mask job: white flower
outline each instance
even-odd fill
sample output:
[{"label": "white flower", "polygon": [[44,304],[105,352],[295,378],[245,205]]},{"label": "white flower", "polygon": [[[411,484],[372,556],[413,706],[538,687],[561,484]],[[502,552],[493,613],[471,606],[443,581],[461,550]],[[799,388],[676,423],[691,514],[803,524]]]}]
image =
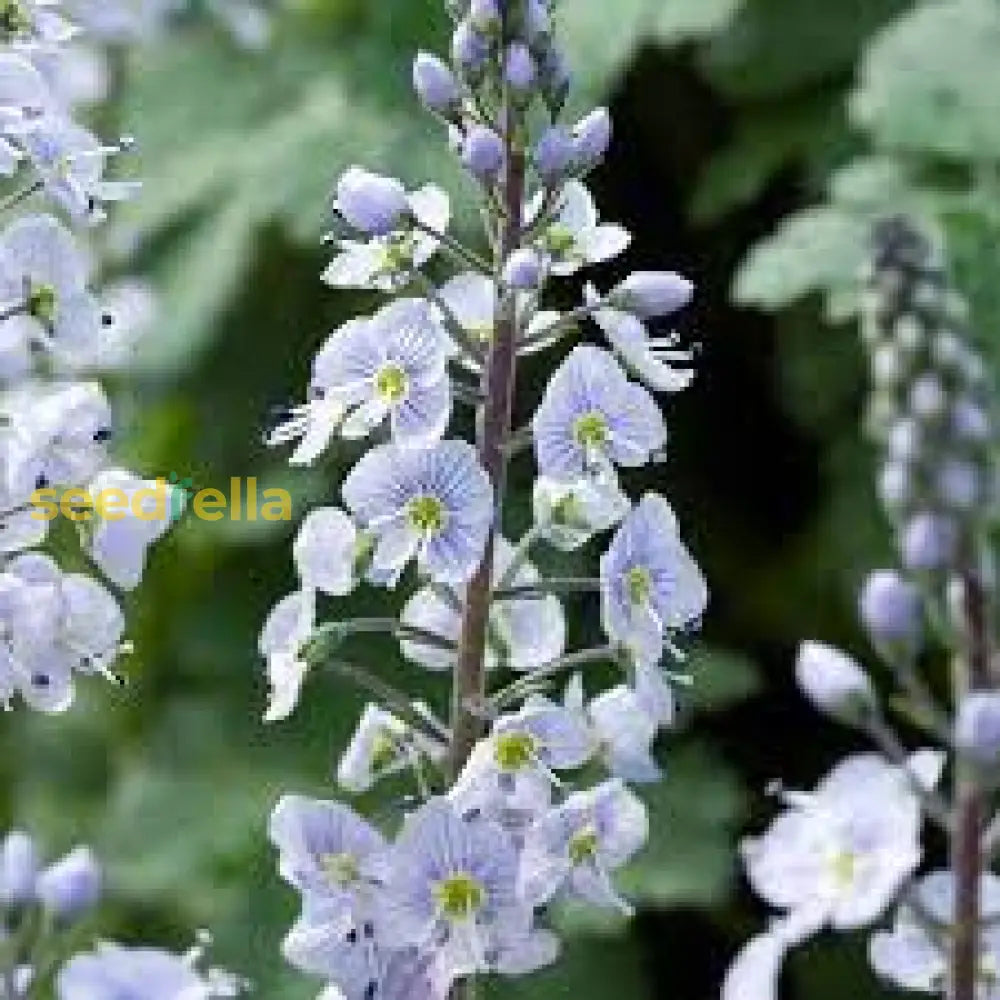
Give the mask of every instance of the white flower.
[{"label": "white flower", "polygon": [[562,551],[574,551],[587,543],[594,535],[615,527],[630,512],[631,504],[614,477],[600,478],[585,477],[567,482],[541,476],[536,481],[533,492],[533,505],[536,524],[543,530],[545,539]]},{"label": "white flower", "polygon": [[909,775],[876,755],[858,755],[841,762],[812,793],[790,793],[785,796],[789,807],[762,837],[745,839],[741,851],[751,885],[761,897],[783,913],[768,932],[750,942],[737,957],[726,978],[722,1000],[766,1000],[775,997],[780,966],[787,949],[827,925],[842,930],[861,928],[873,922],[887,909],[920,862],[921,808],[912,783],[918,781],[926,787],[938,780],[945,755],[921,753],[910,758]]},{"label": "white flower", "polygon": [[318,508],[311,511],[302,522],[293,547],[295,564],[303,589],[313,589],[332,596],[345,596],[353,591],[357,583],[357,564],[359,552],[358,532],[354,523],[346,513],[337,508]]},{"label": "white flower", "polygon": [[[627,249],[631,241],[631,235],[619,225],[600,223],[596,205],[586,186],[578,180],[570,180],[563,186],[552,222],[545,226],[540,234],[539,247],[545,257],[549,271],[556,276],[569,276],[586,266],[607,261],[619,255]],[[542,208],[545,193],[540,191],[528,209],[527,216],[529,225],[537,217]]]},{"label": "white flower", "polygon": [[315,591],[303,590],[286,596],[273,608],[264,625],[258,643],[260,655],[265,658],[270,689],[268,708],[264,717],[265,722],[281,721],[291,715],[298,702],[308,665],[302,654],[303,648],[315,630]]},{"label": "white flower", "polygon": [[839,650],[819,642],[809,641],[801,644],[795,666],[797,682],[804,694],[822,711],[837,717],[852,719],[871,711],[876,706],[876,695],[869,677],[855,660]]},{"label": "white flower", "polygon": [[[530,670],[556,660],[564,652],[566,637],[566,620],[559,598],[549,594],[520,599],[494,601],[491,606],[490,625],[487,635],[486,668],[493,669],[501,663],[516,670]],[[451,642],[457,642],[461,627],[460,609],[434,588],[423,588],[408,601],[401,616],[402,624],[418,627]],[[448,670],[454,665],[454,651],[417,639],[402,640],[400,649],[408,659],[431,670]],[[505,539],[497,538],[493,569],[494,586],[508,573],[515,551]],[[529,586],[541,582],[540,573],[526,560],[518,569],[510,583],[512,587]]]},{"label": "white flower", "polygon": [[100,519],[95,516],[90,549],[92,559],[112,582],[124,589],[134,589],[140,582],[145,565],[148,548],[168,531],[177,516],[178,494],[163,481],[144,480],[130,472],[120,469],[109,469],[100,473],[91,483],[88,490],[92,497],[108,497],[113,490],[126,499],[120,517]]},{"label": "white flower", "polygon": [[[368,241],[338,240],[339,252],[323,274],[322,280],[334,288],[370,288],[388,292],[396,291],[407,284],[413,271],[419,271],[438,250],[439,240],[420,229],[416,229],[403,218],[399,227],[384,235],[374,235]],[[407,196],[409,209],[415,219],[434,232],[442,233],[447,229],[450,219],[450,203],[446,193],[434,185],[428,185]]]},{"label": "white flower", "polygon": [[592,311],[593,319],[602,330],[613,350],[627,368],[654,391],[674,393],[685,389],[694,381],[693,352],[678,347],[679,339],[674,333],[654,339],[647,324],[635,314],[604,304],[604,300],[593,284],[585,286],[585,303]]},{"label": "white flower", "polygon": [[368,704],[365,709],[349,745],[338,764],[337,775],[339,785],[349,792],[362,793],[369,790],[381,779],[409,768],[420,766],[419,757],[423,755],[432,760],[441,760],[445,748],[417,731],[394,715],[373,704]]}]

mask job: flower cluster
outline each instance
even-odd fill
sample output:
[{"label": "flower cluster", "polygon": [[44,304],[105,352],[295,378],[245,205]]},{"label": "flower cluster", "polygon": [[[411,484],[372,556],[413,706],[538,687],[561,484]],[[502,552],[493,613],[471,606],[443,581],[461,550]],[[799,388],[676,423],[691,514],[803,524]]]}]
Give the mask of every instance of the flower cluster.
[{"label": "flower cluster", "polygon": [[89,848],[81,846],[44,869],[40,867],[37,846],[29,835],[13,830],[0,844],[0,939],[4,944],[0,975],[0,995],[7,1000],[21,1000],[50,995],[62,1000],[209,1000],[213,997],[233,997],[242,991],[243,983],[221,970],[200,971],[201,947],[181,956],[154,948],[137,948],[101,942],[93,953],[72,954],[81,924],[101,900],[103,871]]},{"label": "flower cluster", "polygon": [[[111,305],[128,306],[120,294],[105,302],[93,289],[93,268],[88,249],[75,238],[70,226],[92,226],[105,218],[105,205],[133,195],[135,183],[107,178],[108,161],[129,144],[107,145],[76,122],[60,82],[67,47],[77,33],[56,3],[16,0],[0,5],[0,170],[10,189],[0,204],[7,216],[0,231],[0,703],[9,706],[18,698],[41,711],[61,712],[72,702],[74,674],[113,674],[114,661],[123,647],[123,619],[115,596],[105,585],[88,576],[65,572],[37,549],[45,543],[50,525],[35,506],[39,495],[62,499],[66,519],[76,523],[83,548],[110,584],[128,590],[139,583],[148,546],[169,527],[169,512],[140,519],[131,500],[150,483],[114,466],[109,450],[114,424],[109,401],[97,377],[114,356],[125,325]],[[70,492],[86,485],[90,497],[103,490],[115,490],[122,516],[98,518],[82,494]]]},{"label": "flower cluster", "polygon": [[[569,81],[556,43],[551,0],[450,0],[454,28],[450,60],[422,52],[413,63],[413,85],[424,106],[440,119],[484,209],[488,255],[469,248],[449,232],[451,199],[435,184],[415,188],[355,166],[342,174],[333,194],[333,258],[322,279],[332,287],[369,289],[390,297],[389,303],[333,332],[314,359],[307,400],[289,410],[270,435],[271,444],[293,444],[292,464],[311,464],[328,450],[370,442],[339,488],[340,503],[310,512],[293,545],[299,586],[274,607],[259,638],[270,684],[269,721],[290,716],[310,675],[321,669],[358,683],[373,696],[336,771],[344,793],[366,792],[381,781],[412,779],[418,796],[374,826],[339,801],[286,797],[277,805],[270,828],[283,876],[302,894],[301,916],[284,943],[290,963],[327,981],[331,995],[356,1000],[447,997],[454,986],[482,973],[525,974],[553,961],[559,948],[545,917],[553,905],[567,898],[628,912],[613,877],[647,840],[647,812],[630,785],[660,780],[653,742],[674,716],[674,695],[665,662],[678,662],[707,605],[707,588],[666,499],[650,492],[635,504],[624,492],[622,474],[660,459],[668,434],[655,394],[679,391],[691,382],[693,355],[660,323],[690,303],[693,285],[673,272],[639,271],[601,291],[589,282],[573,310],[552,310],[544,296],[549,283],[621,256],[631,241],[624,228],[602,221],[584,181],[611,143],[611,117],[602,107],[570,126],[561,122]],[[452,675],[452,714],[446,721],[349,655],[352,638],[390,635],[409,665]],[[518,357],[553,348],[564,350],[528,425],[512,427]],[[518,538],[509,532],[503,516],[507,463],[535,457],[534,524]],[[574,595],[600,603],[605,644],[573,651],[563,603]],[[376,619],[325,620],[324,607],[364,586],[385,589],[394,611]],[[546,548],[573,553],[603,538],[598,575],[549,577],[541,567]],[[609,689],[594,690],[590,666],[617,672]],[[477,429],[475,446],[455,437],[469,409]],[[601,343],[572,343],[589,323]]]},{"label": "flower cluster", "polygon": [[[861,664],[845,652],[813,640],[801,645],[795,671],[801,690],[820,711],[869,735],[882,754],[853,757],[839,764],[813,794],[783,794],[789,807],[762,837],[746,840],[742,852],[748,878],[756,893],[781,912],[766,932],[745,945],[730,969],[722,990],[724,1000],[775,999],[785,952],[826,926],[840,931],[867,928],[895,907],[894,928],[873,933],[869,957],[875,973],[892,986],[967,1000],[996,997],[998,880],[988,871],[1000,836],[1000,822],[986,823],[986,809],[1000,777],[1000,700],[994,679],[993,558],[983,528],[996,503],[996,428],[986,370],[966,328],[966,312],[929,240],[906,219],[894,217],[875,226],[873,263],[866,279],[863,338],[870,353],[874,389],[868,420],[883,461],[878,487],[898,543],[902,566],[872,572],[859,594],[859,618],[873,646],[901,689],[891,704],[946,751],[926,750],[909,755],[885,714],[877,688]],[[951,842],[952,869],[918,874],[924,857],[920,836],[926,819],[938,825]],[[953,698],[947,707],[922,674],[934,637],[953,660]],[[953,795],[939,788],[946,762],[953,772]]]},{"label": "flower cluster", "polygon": [[997,500],[997,478],[993,450],[996,428],[986,364],[971,341],[966,325],[968,309],[963,299],[949,288],[945,269],[929,241],[904,219],[888,219],[878,227],[863,328],[870,354],[874,391],[870,424],[886,457],[879,478],[880,495],[896,526],[903,565],[912,572],[947,572],[962,556],[959,547],[964,533],[994,510]]}]

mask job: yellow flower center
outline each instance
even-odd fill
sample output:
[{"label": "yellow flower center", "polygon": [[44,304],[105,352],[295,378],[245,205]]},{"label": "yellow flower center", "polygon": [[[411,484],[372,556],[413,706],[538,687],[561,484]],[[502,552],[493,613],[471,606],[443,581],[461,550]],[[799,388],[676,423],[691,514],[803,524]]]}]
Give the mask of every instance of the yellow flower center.
[{"label": "yellow flower center", "polygon": [[10,36],[17,36],[27,31],[31,26],[30,18],[18,0],[7,0],[0,4],[0,32]]},{"label": "yellow flower center", "polygon": [[598,834],[592,827],[587,827],[580,831],[571,838],[568,847],[569,856],[573,865],[581,865],[595,858],[598,846]]},{"label": "yellow flower center", "polygon": [[650,572],[646,567],[636,566],[626,572],[626,585],[630,602],[634,605],[639,606],[647,604],[652,592],[652,577]]},{"label": "yellow flower center", "polygon": [[603,414],[595,411],[580,416],[576,420],[574,426],[574,436],[578,443],[586,448],[602,448],[608,441],[608,426]]},{"label": "yellow flower center", "polygon": [[488,343],[492,341],[494,329],[492,322],[466,323],[464,327],[469,336],[482,343]]},{"label": "yellow flower center", "polygon": [[319,861],[324,874],[330,884],[338,888],[343,888],[358,881],[360,873],[356,857],[349,853],[344,852],[324,855]]},{"label": "yellow flower center", "polygon": [[406,396],[409,385],[409,380],[405,370],[398,365],[390,363],[382,367],[375,376],[375,390],[380,399],[387,404],[394,404],[399,402]]},{"label": "yellow flower center", "polygon": [[558,223],[550,227],[546,233],[545,238],[546,247],[552,252],[559,255],[565,254],[572,250],[576,242],[574,235],[565,225]]},{"label": "yellow flower center", "polygon": [[537,747],[535,739],[528,732],[512,732],[502,734],[495,739],[495,758],[498,765],[504,772],[517,772],[527,767],[535,758]]},{"label": "yellow flower center", "polygon": [[435,886],[434,895],[440,911],[446,917],[454,920],[467,918],[481,909],[487,900],[486,890],[480,882],[468,874],[459,873],[446,878]]},{"label": "yellow flower center", "polygon": [[832,875],[837,886],[844,889],[848,888],[853,884],[856,872],[856,856],[849,851],[843,850],[836,853],[830,861]]},{"label": "yellow flower center", "polygon": [[376,772],[392,765],[398,756],[399,749],[397,741],[394,736],[388,729],[383,727],[375,735],[372,746],[372,756],[371,760],[372,768]]},{"label": "yellow flower center", "polygon": [[415,529],[424,535],[434,535],[440,533],[444,528],[447,521],[447,512],[443,504],[438,498],[431,496],[420,496],[409,502],[408,513],[410,522]]},{"label": "yellow flower center", "polygon": [[57,304],[57,295],[56,290],[51,284],[41,284],[32,286],[29,292],[27,302],[27,310],[29,315],[44,323],[50,324],[55,320]]}]

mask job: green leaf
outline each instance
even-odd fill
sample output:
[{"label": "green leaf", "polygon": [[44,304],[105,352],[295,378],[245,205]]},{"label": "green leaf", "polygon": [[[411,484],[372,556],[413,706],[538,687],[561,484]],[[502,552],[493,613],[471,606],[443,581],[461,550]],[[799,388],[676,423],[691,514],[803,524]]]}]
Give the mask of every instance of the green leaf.
[{"label": "green leaf", "polygon": [[686,666],[694,681],[690,691],[690,701],[695,709],[702,712],[721,711],[749,698],[759,691],[761,684],[761,677],[758,667],[749,658],[735,651],[699,648],[692,655]]},{"label": "green leaf", "polygon": [[649,846],[622,872],[618,882],[625,896],[640,906],[659,907],[690,905],[709,906],[719,902],[728,891],[734,869],[734,844],[744,805],[738,781],[730,767],[701,744],[680,746],[666,756],[666,780],[640,793],[648,806],[651,832]]},{"label": "green leaf", "polygon": [[1000,155],[1000,115],[995,97],[1000,90],[1000,7],[992,0],[962,0],[950,3],[925,3],[884,30],[873,43],[863,59],[860,85],[849,103],[854,120],[872,132],[876,140],[887,147],[910,151],[923,151],[975,162]]}]

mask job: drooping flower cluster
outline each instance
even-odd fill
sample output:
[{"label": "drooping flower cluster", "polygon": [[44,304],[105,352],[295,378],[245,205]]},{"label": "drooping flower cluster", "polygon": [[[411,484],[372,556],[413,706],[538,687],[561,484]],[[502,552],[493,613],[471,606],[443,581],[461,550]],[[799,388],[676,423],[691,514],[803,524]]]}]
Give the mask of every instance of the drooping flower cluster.
[{"label": "drooping flower cluster", "polygon": [[109,163],[127,144],[108,146],[76,122],[59,81],[63,57],[77,32],[57,3],[15,0],[0,6],[0,173],[6,181],[0,236],[0,703],[8,707],[19,699],[42,711],[59,712],[70,706],[76,674],[113,674],[114,663],[123,645],[123,617],[111,589],[89,576],[64,572],[39,550],[60,519],[75,525],[84,549],[110,584],[129,590],[139,583],[148,546],[169,527],[172,506],[165,487],[158,502],[151,483],[115,467],[109,450],[114,424],[110,402],[96,376],[114,359],[123,321],[94,290],[91,256],[70,227],[91,226],[104,219],[106,205],[134,194],[134,182],[109,178]]},{"label": "drooping flower cluster", "polygon": [[[525,974],[553,961],[559,946],[544,917],[553,904],[570,899],[628,912],[613,875],[641,849],[649,832],[645,806],[629,785],[660,780],[654,741],[674,715],[674,695],[664,662],[678,662],[707,605],[707,588],[666,499],[652,492],[635,504],[624,494],[622,476],[661,457],[668,437],[655,392],[677,392],[691,382],[693,354],[660,323],[690,303],[694,286],[673,272],[641,271],[612,284],[606,294],[589,282],[574,310],[549,309],[544,293],[551,282],[618,258],[631,244],[628,232],[601,219],[584,181],[610,146],[611,116],[599,108],[572,126],[560,121],[569,86],[549,0],[459,0],[445,4],[455,23],[450,60],[421,52],[413,64],[414,90],[441,121],[485,211],[487,257],[450,234],[451,202],[435,184],[415,188],[355,166],[342,173],[333,196],[333,258],[322,279],[333,288],[367,288],[392,298],[371,316],[352,320],[331,335],[314,360],[307,400],[289,411],[269,437],[273,445],[293,444],[292,464],[311,464],[332,447],[351,454],[364,439],[371,442],[340,485],[338,501],[307,516],[293,547],[299,586],[274,607],[259,638],[270,684],[269,721],[292,714],[309,676],[321,669],[359,684],[373,696],[336,771],[344,792],[365,792],[384,779],[413,780],[418,798],[400,803],[402,816],[375,826],[338,801],[285,797],[271,818],[282,874],[302,895],[301,916],[284,943],[289,962],[328,981],[331,995],[352,999],[446,997],[454,985],[482,973]],[[392,636],[409,665],[453,675],[453,712],[449,722],[386,681],[374,664],[352,661],[350,639],[374,633]],[[572,343],[557,365],[528,426],[512,427],[517,358],[575,342],[588,324],[601,343]],[[503,519],[506,465],[530,450],[536,464],[532,527],[515,538]],[[563,602],[575,594],[598,601],[606,644],[572,652]],[[541,569],[546,547],[573,553],[599,537],[604,550],[596,577],[551,577]],[[324,607],[362,587],[384,588],[393,609],[382,618],[326,621]],[[477,446],[454,439],[465,408],[473,410]],[[590,665],[618,670],[610,689],[594,690]],[[446,262],[457,264],[457,273],[439,277]]]},{"label": "drooping flower cluster", "polygon": [[183,956],[152,948],[136,948],[101,942],[93,953],[83,953],[67,958],[66,947],[77,945],[80,923],[100,902],[102,891],[102,870],[91,849],[81,846],[44,869],[40,867],[37,845],[29,835],[13,830],[0,843],[0,939],[4,944],[0,966],[0,995],[9,1000],[45,995],[64,1000],[209,1000],[213,997],[234,997],[244,989],[241,981],[220,970],[199,971],[202,949],[197,948]]},{"label": "drooping flower cluster", "polygon": [[[746,841],[742,852],[748,879],[757,894],[783,914],[738,954],[723,984],[723,1000],[776,999],[785,952],[826,926],[840,931],[868,928],[895,906],[894,928],[874,932],[870,942],[871,967],[889,985],[965,1000],[988,1000],[997,996],[997,879],[989,870],[1000,836],[1000,823],[985,820],[1000,771],[1000,701],[994,677],[994,557],[983,529],[997,502],[996,425],[986,366],[968,335],[966,310],[929,241],[906,219],[894,217],[875,226],[873,266],[866,278],[864,336],[875,386],[867,421],[882,455],[878,489],[896,536],[903,566],[870,573],[859,594],[859,618],[872,644],[901,689],[892,703],[948,752],[922,751],[909,756],[885,714],[876,685],[856,658],[821,642],[806,642],[800,648],[795,673],[802,691],[820,711],[867,734],[882,752],[842,761],[814,794],[785,794],[789,808],[762,837]],[[919,876],[923,819],[936,823],[950,839],[953,868]],[[953,698],[947,707],[922,673],[936,638],[953,660]],[[953,796],[938,788],[949,757],[953,774]]]}]

